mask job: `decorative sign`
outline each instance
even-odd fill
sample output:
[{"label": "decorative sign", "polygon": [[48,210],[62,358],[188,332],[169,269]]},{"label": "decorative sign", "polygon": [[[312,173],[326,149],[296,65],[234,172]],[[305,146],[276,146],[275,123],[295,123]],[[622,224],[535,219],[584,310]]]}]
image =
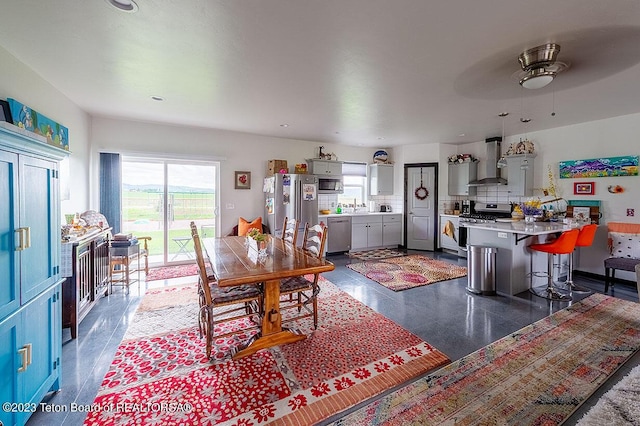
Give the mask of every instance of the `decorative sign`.
[{"label": "decorative sign", "polygon": [[587,178],[606,177],[629,176],[638,176],[639,156],[623,156],[621,157],[614,157],[594,159],[578,160],[565,161],[559,162],[559,178]]}]

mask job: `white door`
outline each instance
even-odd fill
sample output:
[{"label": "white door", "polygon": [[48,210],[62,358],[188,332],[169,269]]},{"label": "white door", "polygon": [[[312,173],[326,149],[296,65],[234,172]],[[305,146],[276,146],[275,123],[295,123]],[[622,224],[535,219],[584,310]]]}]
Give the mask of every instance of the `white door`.
[{"label": "white door", "polygon": [[[406,171],[407,175],[407,181],[405,198],[407,207],[407,249],[424,250],[435,251],[435,237],[434,222],[437,213],[435,209],[436,205],[435,198],[435,166],[407,167]],[[416,191],[422,186],[428,190],[428,196],[422,200],[416,196]],[[420,195],[424,191],[419,191]]]}]

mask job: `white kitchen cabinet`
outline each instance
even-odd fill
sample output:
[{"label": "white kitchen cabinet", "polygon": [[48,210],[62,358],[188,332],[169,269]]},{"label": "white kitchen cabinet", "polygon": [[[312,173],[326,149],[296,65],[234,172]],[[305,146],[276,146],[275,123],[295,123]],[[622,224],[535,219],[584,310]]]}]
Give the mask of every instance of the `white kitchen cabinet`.
[{"label": "white kitchen cabinet", "polygon": [[[457,253],[458,249],[459,227],[459,217],[454,215],[440,215],[440,247]],[[449,236],[444,233],[445,227],[448,221],[451,221],[453,228],[453,237]]]},{"label": "white kitchen cabinet", "polygon": [[534,172],[535,154],[520,154],[507,156],[505,158],[507,162],[507,190],[510,196],[524,196],[528,197],[533,195],[533,186]]},{"label": "white kitchen cabinet", "polygon": [[336,161],[323,160],[313,159],[307,159],[308,171],[309,174],[317,175],[342,176],[342,162]]},{"label": "white kitchen cabinet", "polygon": [[352,235],[351,250],[359,250],[384,246],[383,245],[383,220],[382,215],[364,215],[360,216],[352,216]]},{"label": "white kitchen cabinet", "polygon": [[383,225],[383,245],[386,247],[396,247],[402,244],[402,214],[394,214],[392,215],[382,215]]},{"label": "white kitchen cabinet", "polygon": [[465,196],[476,195],[477,191],[477,187],[468,187],[469,182],[477,180],[477,161],[469,161],[471,162],[455,163],[449,163],[448,168],[448,195],[455,196]]},{"label": "white kitchen cabinet", "polygon": [[393,175],[394,171],[393,164],[369,164],[369,195],[393,195],[394,191]]}]

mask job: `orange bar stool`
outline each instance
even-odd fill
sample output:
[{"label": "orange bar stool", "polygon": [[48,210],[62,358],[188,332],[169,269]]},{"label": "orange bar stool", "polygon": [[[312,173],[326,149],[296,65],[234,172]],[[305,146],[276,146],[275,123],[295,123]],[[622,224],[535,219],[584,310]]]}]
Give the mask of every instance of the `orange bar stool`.
[{"label": "orange bar stool", "polygon": [[[560,283],[558,287],[562,290],[567,290],[571,292],[586,293],[592,292],[591,290],[585,287],[579,286],[573,283],[573,257],[574,253],[573,250],[569,256],[567,279],[564,283]],[[575,247],[588,247],[592,245],[598,225],[596,224],[590,224],[584,226],[580,229],[578,237],[576,241]]]},{"label": "orange bar stool", "polygon": [[[548,243],[532,244],[528,246],[531,250],[548,253],[548,262],[547,273],[543,276],[547,276],[547,283],[546,287],[539,287],[535,288],[531,286],[530,291],[536,295],[550,300],[561,301],[572,301],[571,295],[565,295],[558,292],[553,285],[553,265],[554,267],[553,255],[560,254],[570,254],[574,250],[579,233],[579,229],[573,229],[568,231],[563,232],[558,238],[553,241]],[[531,279],[533,282],[533,278],[538,273],[531,272]]]}]

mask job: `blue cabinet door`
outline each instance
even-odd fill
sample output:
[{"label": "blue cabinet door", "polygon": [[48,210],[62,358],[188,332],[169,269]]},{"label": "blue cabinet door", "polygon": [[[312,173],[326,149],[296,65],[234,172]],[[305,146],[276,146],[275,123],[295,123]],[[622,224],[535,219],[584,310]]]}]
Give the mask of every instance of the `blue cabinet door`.
[{"label": "blue cabinet door", "polygon": [[[21,313],[17,313],[0,322],[0,402],[18,402],[18,370],[21,366],[22,360],[20,356],[17,356],[19,335],[22,317]],[[15,425],[18,421],[17,412],[0,410],[0,424],[7,425]]]},{"label": "blue cabinet door", "polygon": [[[60,240],[58,204],[56,198],[58,194],[57,163],[26,156],[21,156],[19,173],[20,179],[20,228],[25,230],[27,247],[20,252],[21,303],[24,304],[29,300],[55,283],[59,276],[59,251]],[[31,240],[35,244],[28,244]]]},{"label": "blue cabinet door", "polygon": [[18,167],[18,156],[14,153],[0,150],[0,207],[0,255],[0,320],[16,310],[20,305],[19,282],[19,258],[17,248],[18,209],[19,205],[18,195],[18,179],[17,175]]},{"label": "blue cabinet door", "polygon": [[[59,389],[59,376],[60,366],[59,351],[61,335],[60,312],[60,284],[51,288],[28,303],[22,311],[22,325],[19,337],[19,347],[28,347],[30,352],[29,363],[25,371],[18,374],[19,385],[21,394],[19,402],[38,405],[47,391]],[[31,413],[25,413],[20,423],[25,423]]]}]

